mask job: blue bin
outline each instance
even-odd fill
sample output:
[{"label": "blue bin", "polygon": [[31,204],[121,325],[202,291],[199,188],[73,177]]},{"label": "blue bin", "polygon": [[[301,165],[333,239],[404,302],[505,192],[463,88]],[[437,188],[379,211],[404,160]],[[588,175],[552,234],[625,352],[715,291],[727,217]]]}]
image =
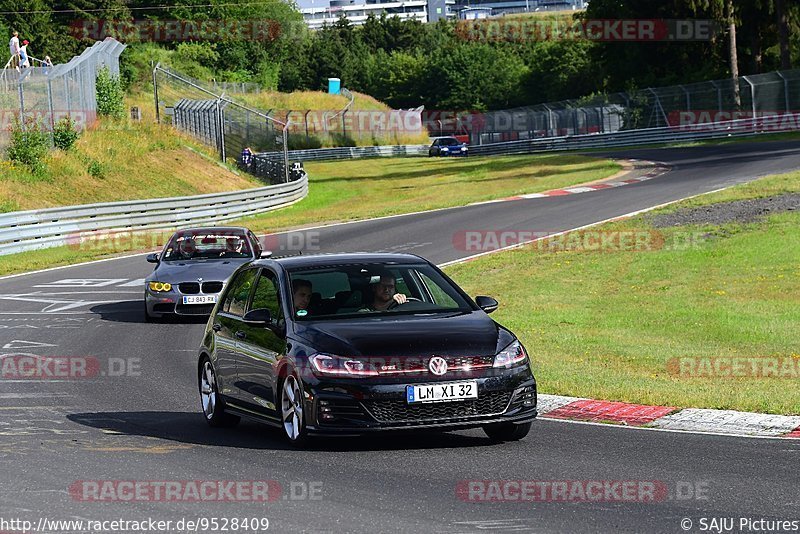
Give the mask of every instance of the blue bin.
[{"label": "blue bin", "polygon": [[338,78],[328,78],[328,90],[329,94],[340,94],[341,86],[341,80]]}]

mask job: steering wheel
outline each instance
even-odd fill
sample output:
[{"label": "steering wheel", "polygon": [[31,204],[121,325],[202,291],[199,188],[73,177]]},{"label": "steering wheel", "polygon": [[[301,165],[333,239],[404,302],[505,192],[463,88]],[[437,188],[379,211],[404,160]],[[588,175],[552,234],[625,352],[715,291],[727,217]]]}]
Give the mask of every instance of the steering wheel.
[{"label": "steering wheel", "polygon": [[[388,305],[386,309],[389,310],[393,309],[401,305],[400,303],[393,299],[391,303]],[[413,297],[407,297],[407,302],[412,301],[414,301],[421,302],[421,300],[417,298]]]}]

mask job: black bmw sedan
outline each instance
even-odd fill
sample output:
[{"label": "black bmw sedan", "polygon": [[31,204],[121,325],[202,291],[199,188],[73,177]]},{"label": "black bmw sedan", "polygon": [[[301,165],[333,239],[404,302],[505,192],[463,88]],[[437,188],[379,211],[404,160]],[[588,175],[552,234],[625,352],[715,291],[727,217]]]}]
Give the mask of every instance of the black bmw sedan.
[{"label": "black bmw sedan", "polygon": [[516,336],[487,316],[498,307],[491,297],[470,297],[434,265],[417,256],[405,254],[336,254],[255,260],[237,269],[210,315],[200,350],[197,373],[203,412],[210,426],[230,426],[247,416],[281,428],[289,442],[299,446],[311,436],[321,434],[356,434],[386,430],[417,429],[451,430],[480,427],[494,441],[517,440],[526,436],[537,413],[537,390],[528,355]]}]

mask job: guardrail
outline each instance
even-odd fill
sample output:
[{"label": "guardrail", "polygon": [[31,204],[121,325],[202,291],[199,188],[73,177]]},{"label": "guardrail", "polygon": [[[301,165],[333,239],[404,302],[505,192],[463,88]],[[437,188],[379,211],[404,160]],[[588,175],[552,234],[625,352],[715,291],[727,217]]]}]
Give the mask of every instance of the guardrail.
[{"label": "guardrail", "polygon": [[780,133],[800,131],[800,113],[774,115],[720,122],[668,127],[622,131],[610,133],[541,138],[469,146],[469,155],[527,154],[539,152],[613,148],[620,147],[677,142],[686,142],[748,136],[766,133]]},{"label": "guardrail", "polygon": [[[387,145],[384,146],[346,147],[315,149],[293,150],[288,151],[288,159],[293,160],[306,161],[325,160],[354,159],[376,157],[394,157],[423,156],[428,154],[428,145]],[[259,153],[255,157],[268,157],[274,153]]]},{"label": "guardrail", "polygon": [[308,191],[308,176],[304,174],[300,179],[287,183],[240,191],[181,197],[103,203],[7,213],[0,215],[0,255],[76,243],[83,239],[90,239],[102,231],[134,231],[176,228],[181,226],[214,223],[253,215],[282,207],[304,198]]}]

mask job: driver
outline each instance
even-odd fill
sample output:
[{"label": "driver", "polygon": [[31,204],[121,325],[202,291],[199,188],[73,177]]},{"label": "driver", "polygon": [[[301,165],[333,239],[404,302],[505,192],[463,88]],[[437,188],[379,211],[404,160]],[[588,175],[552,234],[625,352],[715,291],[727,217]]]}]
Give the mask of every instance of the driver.
[{"label": "driver", "polygon": [[397,293],[395,279],[391,274],[382,274],[379,281],[371,285],[370,288],[372,295],[372,300],[367,309],[373,311],[379,311],[386,310],[391,306],[407,303],[407,297],[402,293]]},{"label": "driver", "polygon": [[191,258],[196,251],[197,248],[194,239],[190,238],[187,238],[180,242],[179,247],[179,252],[183,258]]},{"label": "driver", "polygon": [[222,257],[235,257],[243,255],[244,241],[236,237],[226,238],[226,249],[219,255]]}]

